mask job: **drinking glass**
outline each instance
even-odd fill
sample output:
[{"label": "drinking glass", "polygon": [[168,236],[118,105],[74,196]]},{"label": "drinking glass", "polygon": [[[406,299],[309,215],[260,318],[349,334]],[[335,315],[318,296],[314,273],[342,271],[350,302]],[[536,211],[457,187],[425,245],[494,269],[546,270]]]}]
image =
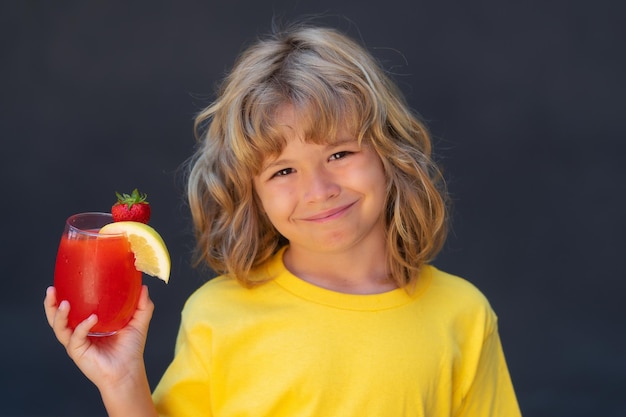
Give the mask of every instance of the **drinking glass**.
[{"label": "drinking glass", "polygon": [[99,229],[113,220],[110,213],[78,213],[67,219],[58,250],[54,275],[54,285],[57,290],[57,301],[67,300],[71,305],[67,324],[71,329],[94,313],[98,316],[98,322],[90,331],[89,336],[106,336],[114,334],[128,323],[136,310],[142,283],[142,273],[134,267],[134,257],[127,239],[124,234],[98,234]]}]

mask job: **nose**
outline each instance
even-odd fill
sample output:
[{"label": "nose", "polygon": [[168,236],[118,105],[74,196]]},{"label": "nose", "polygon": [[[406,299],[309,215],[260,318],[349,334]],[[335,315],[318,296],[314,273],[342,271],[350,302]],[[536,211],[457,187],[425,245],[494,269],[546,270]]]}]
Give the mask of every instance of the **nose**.
[{"label": "nose", "polygon": [[301,184],[305,200],[308,203],[323,202],[339,195],[341,188],[335,175],[323,167],[319,167],[311,171],[303,176],[303,183]]}]

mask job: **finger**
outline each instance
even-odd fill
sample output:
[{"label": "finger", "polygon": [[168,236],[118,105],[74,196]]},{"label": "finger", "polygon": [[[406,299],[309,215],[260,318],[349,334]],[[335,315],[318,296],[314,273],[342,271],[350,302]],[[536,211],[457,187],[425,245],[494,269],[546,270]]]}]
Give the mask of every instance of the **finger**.
[{"label": "finger", "polygon": [[83,355],[91,343],[88,337],[89,332],[98,321],[96,314],[91,314],[89,317],[77,325],[74,331],[70,336],[66,348],[69,356],[75,361]]},{"label": "finger", "polygon": [[140,295],[138,304],[137,309],[133,317],[133,326],[139,329],[143,332],[146,333],[151,319],[154,311],[154,304],[150,298],[148,289],[146,285],[143,285]]},{"label": "finger", "polygon": [[73,333],[79,337],[86,337],[93,326],[97,323],[98,319],[96,313],[92,314],[76,326],[76,327]]},{"label": "finger", "polygon": [[138,306],[138,310],[152,314],[152,313],[154,309],[154,304],[150,298],[149,295],[149,291],[147,286],[143,284],[139,299]]},{"label": "finger", "polygon": [[44,301],[44,308],[47,320],[51,328],[52,326],[57,309],[56,290],[52,285],[46,289],[46,295]]},{"label": "finger", "polygon": [[57,338],[63,345],[67,347],[72,331],[68,326],[68,318],[70,307],[70,303],[66,300],[62,300],[59,304],[53,317],[51,326]]}]

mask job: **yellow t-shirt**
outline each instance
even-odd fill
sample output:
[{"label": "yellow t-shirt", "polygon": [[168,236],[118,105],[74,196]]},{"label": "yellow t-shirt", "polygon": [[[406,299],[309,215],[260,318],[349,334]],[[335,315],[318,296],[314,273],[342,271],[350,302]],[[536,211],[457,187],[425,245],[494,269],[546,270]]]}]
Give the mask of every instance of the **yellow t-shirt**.
[{"label": "yellow t-shirt", "polygon": [[229,277],[218,277],[206,283],[190,297],[185,306],[173,361],[155,390],[153,397],[160,415],[176,417],[217,416],[221,417],[372,416],[459,417],[515,417],[521,415],[506,365],[497,330],[497,319],[484,296],[468,282],[428,266],[424,267],[414,292],[409,295],[403,288],[370,296],[338,293],[309,284],[288,272],[282,263],[282,251],[255,273],[271,276],[271,281],[253,289],[246,289]]}]

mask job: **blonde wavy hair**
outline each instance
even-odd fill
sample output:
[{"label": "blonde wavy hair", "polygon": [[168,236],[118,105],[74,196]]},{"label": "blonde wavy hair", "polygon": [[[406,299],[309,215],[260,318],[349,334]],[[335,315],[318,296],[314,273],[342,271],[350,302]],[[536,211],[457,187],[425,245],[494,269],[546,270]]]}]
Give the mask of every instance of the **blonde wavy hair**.
[{"label": "blonde wavy hair", "polygon": [[197,115],[194,126],[199,142],[198,150],[192,158],[188,181],[188,195],[197,241],[195,257],[198,264],[204,262],[217,273],[231,275],[244,285],[250,287],[257,283],[249,272],[256,266],[263,263],[287,243],[265,216],[253,187],[253,177],[258,174],[266,156],[280,154],[285,142],[275,124],[276,110],[285,105],[293,105],[304,126],[307,139],[316,143],[332,140],[340,127],[349,126],[360,141],[372,146],[382,161],[388,180],[385,214],[387,230],[387,266],[394,281],[401,287],[408,287],[417,277],[421,266],[432,260],[442,247],[447,233],[447,196],[442,176],[431,156],[431,139],[426,127],[410,109],[396,86],[366,49],[335,29],[295,25],[258,40],[242,53],[220,87],[217,99]]}]

